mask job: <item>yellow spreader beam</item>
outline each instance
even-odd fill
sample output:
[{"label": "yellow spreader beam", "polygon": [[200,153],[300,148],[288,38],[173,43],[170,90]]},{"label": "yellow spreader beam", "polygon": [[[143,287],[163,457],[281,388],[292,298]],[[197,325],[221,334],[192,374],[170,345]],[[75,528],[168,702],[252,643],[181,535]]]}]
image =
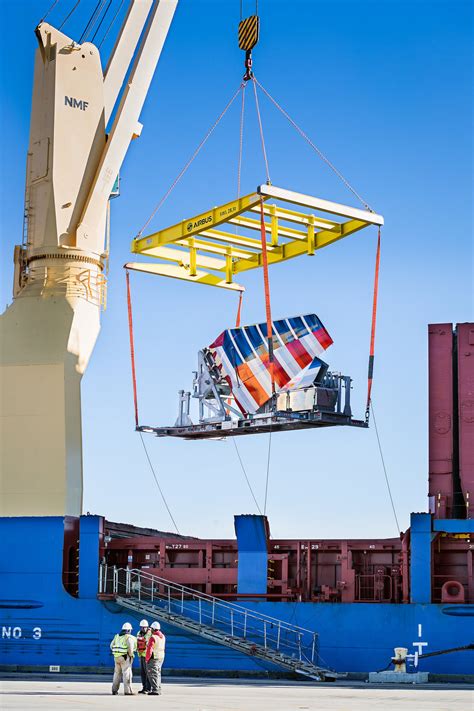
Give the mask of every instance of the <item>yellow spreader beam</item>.
[{"label": "yellow spreader beam", "polygon": [[[127,268],[203,284],[244,291],[244,287],[234,282],[234,275],[262,266],[262,253],[260,216],[261,204],[263,199],[268,263],[274,264],[302,255],[314,255],[316,251],[371,225],[382,226],[383,217],[367,210],[358,209],[269,185],[260,185],[256,192],[189,218],[145,237],[136,238],[130,247],[133,253],[151,257],[160,261],[126,264]],[[291,207],[280,205],[289,203]]]}]

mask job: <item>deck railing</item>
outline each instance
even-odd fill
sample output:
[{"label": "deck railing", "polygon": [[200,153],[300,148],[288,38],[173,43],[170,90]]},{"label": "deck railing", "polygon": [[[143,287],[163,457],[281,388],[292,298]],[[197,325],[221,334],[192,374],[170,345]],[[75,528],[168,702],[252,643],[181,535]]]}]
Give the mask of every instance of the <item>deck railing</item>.
[{"label": "deck railing", "polygon": [[217,598],[137,569],[120,568],[103,565],[100,570],[99,594],[132,598],[148,606],[153,604],[158,616],[172,621],[173,617],[185,618],[201,626],[211,627],[235,639],[239,638],[247,643],[251,643],[302,661],[317,664],[318,654],[318,634],[314,631],[303,628],[259,612],[249,607]]}]

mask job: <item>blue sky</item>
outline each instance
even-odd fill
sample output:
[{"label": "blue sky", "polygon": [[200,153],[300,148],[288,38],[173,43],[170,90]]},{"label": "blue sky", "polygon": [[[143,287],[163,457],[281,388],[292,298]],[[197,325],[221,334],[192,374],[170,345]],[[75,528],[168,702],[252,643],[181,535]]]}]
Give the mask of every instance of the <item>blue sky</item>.
[{"label": "blue sky", "polygon": [[[295,0],[260,0],[261,40],[253,55],[256,75],[385,220],[373,400],[400,525],[407,528],[410,512],[427,510],[427,323],[473,320],[472,263],[472,7],[470,2]],[[122,195],[112,205],[112,246],[108,304],[95,353],[83,382],[84,509],[110,518],[165,529],[172,527],[149,471],[133,420],[123,264],[129,259],[129,243],[240,82],[243,57],[236,44],[239,1],[181,0],[142,114],[143,133],[131,146],[122,171]],[[273,435],[268,512],[273,537],[380,537],[397,535],[373,430],[365,431],[345,428]],[[166,425],[176,418],[176,390],[190,387],[198,350],[235,321],[236,295],[164,279],[132,274],[141,422]],[[376,233],[371,229],[344,240],[310,259],[305,258],[274,267],[270,273],[273,315],[278,318],[314,310],[335,339],[326,361],[354,378],[353,402],[356,414],[363,416]],[[230,441],[189,442],[148,438],[146,442],[181,533],[220,538],[233,535],[233,514],[256,512]],[[23,196],[36,25],[49,2],[1,1],[3,20],[11,40],[11,50],[3,54],[1,70],[2,174],[1,303],[10,302],[13,245],[21,241]],[[235,105],[150,227],[156,229],[235,197],[239,115]],[[261,104],[273,184],[356,206],[354,199],[263,96]],[[265,180],[252,101],[248,91],[242,190],[248,193]],[[260,503],[264,492],[267,449],[266,435],[239,439],[239,448]],[[264,319],[262,274],[245,277],[244,323]],[[95,3],[84,0],[64,29],[77,40]],[[61,0],[47,20],[59,24],[74,2]],[[253,3],[244,3],[244,10],[253,12]]]}]

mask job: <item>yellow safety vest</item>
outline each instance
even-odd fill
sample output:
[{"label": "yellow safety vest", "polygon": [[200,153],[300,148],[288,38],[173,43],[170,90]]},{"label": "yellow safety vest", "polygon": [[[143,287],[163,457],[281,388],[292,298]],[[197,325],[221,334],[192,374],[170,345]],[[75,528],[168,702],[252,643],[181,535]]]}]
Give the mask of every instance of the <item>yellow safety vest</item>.
[{"label": "yellow safety vest", "polygon": [[136,638],[129,634],[121,635],[117,633],[113,639],[112,642],[111,648],[114,658],[126,655],[128,655],[128,640],[131,636],[134,642],[133,651],[137,650],[136,649]]}]

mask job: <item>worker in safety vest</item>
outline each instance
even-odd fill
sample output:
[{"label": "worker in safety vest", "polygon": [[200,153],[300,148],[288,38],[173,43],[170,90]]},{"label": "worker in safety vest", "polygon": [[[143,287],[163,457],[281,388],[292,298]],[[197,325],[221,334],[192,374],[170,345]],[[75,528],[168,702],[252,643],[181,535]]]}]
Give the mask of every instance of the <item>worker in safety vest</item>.
[{"label": "worker in safety vest", "polygon": [[131,623],[127,622],[123,624],[121,632],[115,635],[110,645],[110,648],[114,657],[115,664],[112,688],[112,694],[117,696],[122,678],[124,686],[124,695],[133,695],[133,691],[131,686],[132,680],[132,666],[135,652],[137,648],[137,639],[131,634],[132,628]]},{"label": "worker in safety vest", "polygon": [[140,670],[141,674],[142,688],[138,693],[143,694],[147,694],[151,689],[151,685],[147,673],[146,653],[148,642],[152,633],[147,620],[143,619],[140,623],[140,630],[137,635],[137,649],[140,662]]},{"label": "worker in safety vest", "polygon": [[150,680],[151,688],[150,695],[157,695],[161,694],[161,669],[165,655],[165,636],[160,630],[160,623],[155,621],[151,625],[151,635],[147,645],[146,656],[148,679]]}]

